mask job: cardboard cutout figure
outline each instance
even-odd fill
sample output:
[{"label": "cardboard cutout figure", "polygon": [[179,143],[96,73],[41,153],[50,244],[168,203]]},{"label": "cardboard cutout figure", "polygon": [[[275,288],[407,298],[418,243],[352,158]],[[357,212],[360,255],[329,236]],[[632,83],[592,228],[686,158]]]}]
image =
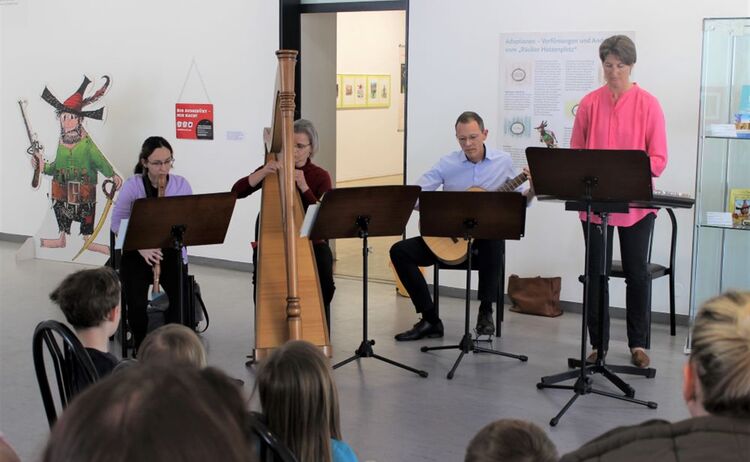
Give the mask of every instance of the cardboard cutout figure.
[{"label": "cardboard cutout figure", "polygon": [[[121,187],[122,180],[105,156],[91,138],[83,125],[84,118],[103,120],[104,107],[89,112],[82,109],[99,100],[109,88],[110,80],[109,76],[104,76],[104,85],[91,96],[85,97],[85,92],[91,82],[86,76],[78,90],[61,103],[46,86],[41,96],[43,100],[55,108],[60,125],[59,140],[54,160],[50,161],[44,159],[44,148],[37,144],[36,149],[30,149],[32,155],[31,162],[36,176],[40,173],[51,177],[51,190],[49,195],[57,224],[59,235],[53,238],[41,238],[39,244],[41,248],[58,249],[65,248],[74,222],[80,223],[80,233],[84,240],[80,250],[72,259],[76,258],[87,250],[105,254],[109,254],[109,246],[94,242],[99,231],[103,226],[116,191]],[[102,183],[102,191],[108,200],[97,223],[95,223],[98,179],[99,174],[106,178]]]}]

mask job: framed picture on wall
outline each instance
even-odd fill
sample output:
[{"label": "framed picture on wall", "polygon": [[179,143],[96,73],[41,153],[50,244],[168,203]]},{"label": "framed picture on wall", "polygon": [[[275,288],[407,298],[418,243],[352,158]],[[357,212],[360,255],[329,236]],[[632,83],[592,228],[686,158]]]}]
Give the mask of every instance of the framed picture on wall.
[{"label": "framed picture on wall", "polygon": [[337,74],[336,79],[336,108],[342,108],[343,93],[342,76]]},{"label": "framed picture on wall", "polygon": [[390,75],[369,75],[367,83],[367,99],[368,97],[367,106],[370,107],[377,107],[386,108],[390,106],[391,86],[391,80]]},{"label": "framed picture on wall", "polygon": [[367,75],[361,74],[341,74],[341,90],[342,94],[340,108],[363,108],[367,107]]}]

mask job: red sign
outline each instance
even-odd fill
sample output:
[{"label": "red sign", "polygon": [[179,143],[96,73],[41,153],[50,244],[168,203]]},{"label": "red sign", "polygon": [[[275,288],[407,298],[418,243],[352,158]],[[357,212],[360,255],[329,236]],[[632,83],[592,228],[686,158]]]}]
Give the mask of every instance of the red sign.
[{"label": "red sign", "polygon": [[213,140],[213,104],[177,103],[175,107],[176,131],[176,138],[181,139],[202,139]]}]

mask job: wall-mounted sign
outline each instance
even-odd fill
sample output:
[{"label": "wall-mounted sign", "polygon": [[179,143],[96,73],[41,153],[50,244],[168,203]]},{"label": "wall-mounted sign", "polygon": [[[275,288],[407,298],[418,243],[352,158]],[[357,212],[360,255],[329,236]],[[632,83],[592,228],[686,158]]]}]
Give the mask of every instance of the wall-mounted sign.
[{"label": "wall-mounted sign", "polygon": [[183,139],[213,140],[213,133],[214,129],[213,120],[213,104],[177,103],[175,107],[176,133],[176,138]]}]

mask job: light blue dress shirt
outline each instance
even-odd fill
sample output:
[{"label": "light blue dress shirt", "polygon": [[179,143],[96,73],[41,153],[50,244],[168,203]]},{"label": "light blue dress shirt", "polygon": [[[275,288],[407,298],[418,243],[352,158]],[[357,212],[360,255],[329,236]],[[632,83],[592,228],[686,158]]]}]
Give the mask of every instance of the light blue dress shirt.
[{"label": "light blue dress shirt", "polygon": [[[455,151],[443,157],[429,170],[417,180],[417,184],[425,191],[433,191],[442,186],[444,191],[463,191],[473,186],[478,186],[488,191],[497,191],[504,183],[520,174],[513,168],[511,156],[506,152],[485,147],[485,158],[476,164],[469,161],[462,150]],[[528,188],[528,183],[524,183],[515,190],[521,192]]]}]

